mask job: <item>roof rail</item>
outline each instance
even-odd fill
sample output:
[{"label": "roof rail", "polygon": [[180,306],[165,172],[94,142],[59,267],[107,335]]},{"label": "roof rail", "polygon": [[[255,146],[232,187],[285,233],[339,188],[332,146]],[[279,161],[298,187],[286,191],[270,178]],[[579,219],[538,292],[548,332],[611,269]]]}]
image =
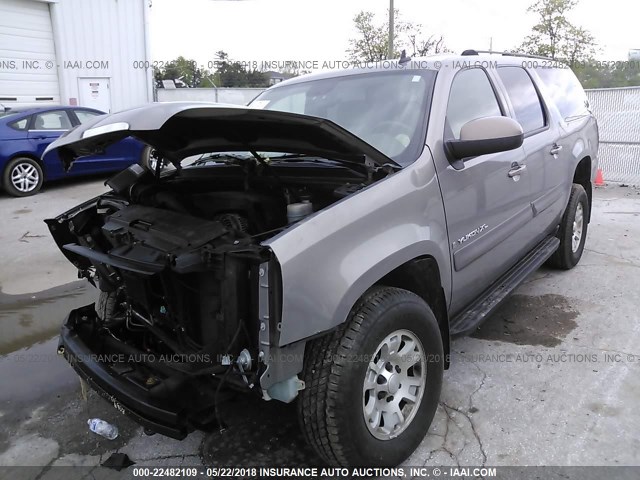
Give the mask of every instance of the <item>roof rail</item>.
[{"label": "roof rail", "polygon": [[559,61],[550,57],[545,56],[535,55],[514,52],[483,50],[479,50],[470,49],[462,51],[461,56],[466,56],[477,55],[481,53],[486,54],[491,54],[507,56],[512,56],[530,58]]}]

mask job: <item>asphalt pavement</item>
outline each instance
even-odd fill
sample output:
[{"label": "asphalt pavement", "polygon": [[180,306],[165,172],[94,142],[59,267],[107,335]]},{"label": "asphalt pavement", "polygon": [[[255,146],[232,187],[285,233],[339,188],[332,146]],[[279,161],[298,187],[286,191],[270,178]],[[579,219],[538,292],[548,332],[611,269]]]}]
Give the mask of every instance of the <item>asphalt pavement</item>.
[{"label": "asphalt pavement", "polygon": [[[524,283],[486,323],[470,337],[458,338],[452,342],[452,366],[445,374],[441,401],[432,427],[415,453],[406,461],[406,466],[437,465],[640,465],[640,413],[636,407],[640,392],[640,190],[615,186],[596,189],[593,215],[583,258],[577,267],[564,273],[543,267]],[[19,199],[0,194],[0,246],[0,423],[0,466],[33,465],[23,474],[40,478],[59,478],[55,465],[98,466],[115,452],[126,453],[137,466],[238,465],[302,465],[320,462],[305,444],[297,426],[295,406],[237,398],[221,406],[227,430],[194,433],[181,442],[158,435],[146,436],[142,429],[93,392],[84,390],[70,367],[56,353],[56,333],[67,311],[95,301],[95,289],[77,278],[74,268],[62,257],[42,221],[106,190],[100,179],[68,181],[48,187],[37,196]],[[121,433],[116,440],[108,440],[88,431],[87,418],[100,417],[116,425]]]}]

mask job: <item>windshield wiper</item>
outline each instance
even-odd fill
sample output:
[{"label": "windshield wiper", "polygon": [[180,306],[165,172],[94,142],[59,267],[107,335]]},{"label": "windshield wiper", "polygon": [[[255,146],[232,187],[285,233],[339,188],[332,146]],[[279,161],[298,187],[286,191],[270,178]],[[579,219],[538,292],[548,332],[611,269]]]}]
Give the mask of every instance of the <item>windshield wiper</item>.
[{"label": "windshield wiper", "polygon": [[264,152],[259,152],[259,159],[253,152],[249,152],[251,155],[244,154],[222,153],[214,153],[206,154],[191,164],[194,165],[201,165],[209,162],[232,163],[234,162],[228,162],[229,160],[233,161],[238,160],[244,161],[253,157],[255,159],[259,162],[264,161],[268,163],[271,160],[291,159],[307,157],[305,154],[287,154],[285,153],[273,156],[274,155],[264,155]]},{"label": "windshield wiper", "polygon": [[303,158],[307,158],[310,156],[306,154],[280,154],[282,155],[270,156],[267,158],[270,160],[290,159]]},{"label": "windshield wiper", "polygon": [[286,155],[281,157],[271,157],[270,161],[278,161],[282,160],[287,161],[295,161],[299,159],[302,162],[316,163],[341,167],[347,168],[347,169],[364,177],[367,175],[362,171],[367,168],[361,163],[344,160],[333,160],[320,157],[316,157],[308,155]]},{"label": "windshield wiper", "polygon": [[193,166],[202,165],[211,162],[231,164],[236,164],[238,160],[242,161],[247,159],[248,157],[244,155],[224,154],[210,154],[203,156],[191,164]]},{"label": "windshield wiper", "polygon": [[[250,151],[248,155],[244,154],[222,153],[215,153],[203,155],[202,157],[191,164],[191,166],[196,166],[205,164],[211,162],[222,163],[230,165],[238,165],[240,161],[244,162],[252,158],[268,170],[271,163],[284,162],[305,162],[322,164],[341,167],[345,168],[364,177],[368,176],[368,168],[361,163],[353,161],[343,160],[334,160],[306,154],[285,154],[265,156],[259,154],[262,152]],[[271,172],[277,179],[277,174]]]}]

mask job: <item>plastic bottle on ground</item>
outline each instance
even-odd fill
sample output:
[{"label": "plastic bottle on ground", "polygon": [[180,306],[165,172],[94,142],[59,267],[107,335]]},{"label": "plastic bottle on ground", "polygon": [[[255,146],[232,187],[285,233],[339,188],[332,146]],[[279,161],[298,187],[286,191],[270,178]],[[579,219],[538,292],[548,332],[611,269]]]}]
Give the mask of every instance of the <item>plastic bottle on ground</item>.
[{"label": "plastic bottle on ground", "polygon": [[118,434],[118,430],[116,426],[112,425],[105,421],[98,418],[94,418],[87,421],[90,430],[95,433],[111,440],[117,438]]}]

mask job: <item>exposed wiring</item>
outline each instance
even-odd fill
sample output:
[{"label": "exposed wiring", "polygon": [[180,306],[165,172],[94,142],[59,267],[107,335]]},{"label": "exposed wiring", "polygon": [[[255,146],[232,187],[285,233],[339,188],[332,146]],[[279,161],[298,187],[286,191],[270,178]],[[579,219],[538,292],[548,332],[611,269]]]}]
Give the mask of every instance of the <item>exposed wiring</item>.
[{"label": "exposed wiring", "polygon": [[287,226],[280,227],[270,230],[256,234],[251,236],[251,238],[256,238],[273,233],[275,233],[283,230],[287,228],[290,225],[285,225]]}]

